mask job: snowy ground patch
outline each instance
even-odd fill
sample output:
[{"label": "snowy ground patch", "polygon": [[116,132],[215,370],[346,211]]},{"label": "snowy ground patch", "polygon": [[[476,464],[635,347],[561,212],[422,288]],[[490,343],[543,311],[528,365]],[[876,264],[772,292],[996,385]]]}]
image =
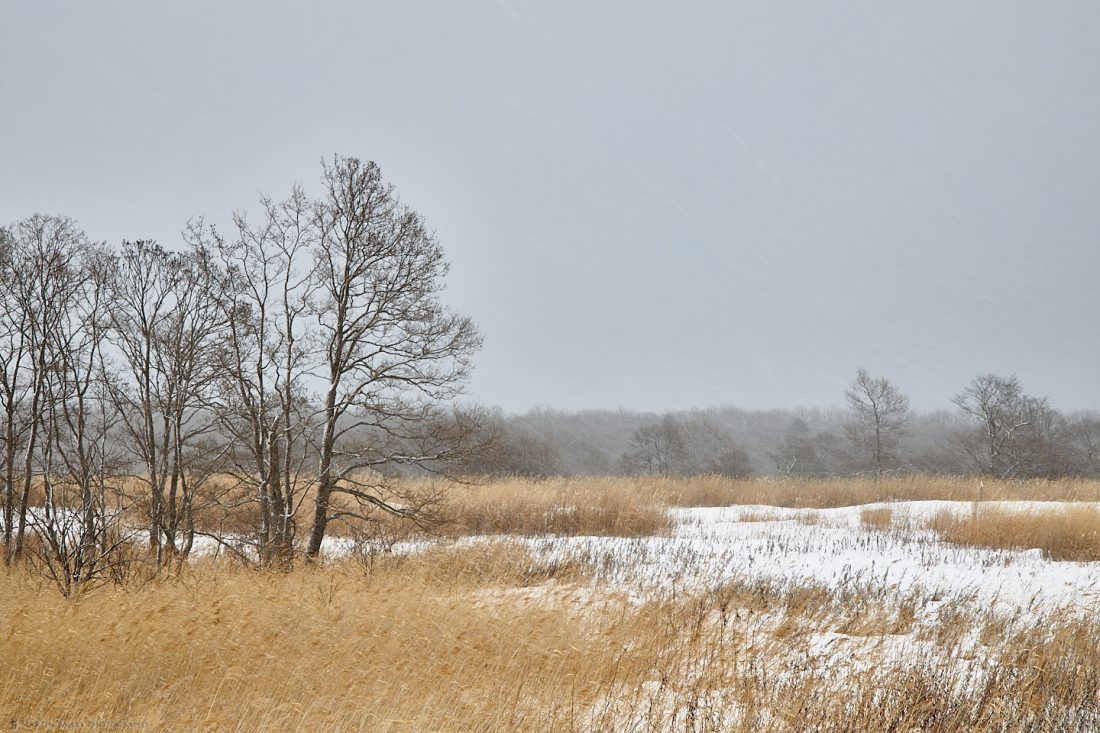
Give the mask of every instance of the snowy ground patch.
[{"label": "snowy ground patch", "polygon": [[[1008,550],[961,547],[942,542],[933,532],[919,527],[919,520],[944,512],[964,514],[974,510],[971,502],[929,501],[879,504],[815,510],[755,506],[673,509],[676,525],[670,536],[637,538],[583,537],[536,538],[523,540],[538,554],[578,557],[591,564],[600,578],[642,597],[709,587],[728,581],[766,581],[785,586],[811,582],[838,589],[856,583],[888,589],[900,596],[915,593],[934,599],[966,600],[980,607],[1006,613],[1073,608],[1092,612],[1100,609],[1100,563],[1051,562],[1034,550]],[[881,532],[863,527],[860,520],[865,509],[889,508],[913,525]],[[1066,505],[1044,502],[990,502],[986,504],[1015,511],[1030,511]]]}]

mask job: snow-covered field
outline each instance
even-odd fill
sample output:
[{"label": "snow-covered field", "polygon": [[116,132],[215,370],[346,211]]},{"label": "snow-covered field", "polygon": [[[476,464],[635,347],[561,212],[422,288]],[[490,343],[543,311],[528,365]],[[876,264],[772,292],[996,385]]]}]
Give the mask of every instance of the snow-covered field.
[{"label": "snow-covered field", "polygon": [[[668,536],[636,537],[506,537],[527,546],[539,561],[581,563],[597,582],[626,593],[639,602],[678,593],[710,589],[727,582],[765,583],[777,588],[811,585],[833,591],[858,587],[874,590],[876,594],[923,599],[927,611],[949,601],[989,612],[1013,616],[1056,611],[1100,612],[1100,563],[1057,562],[1046,559],[1038,549],[1012,550],[963,547],[946,543],[924,525],[933,517],[947,513],[962,515],[974,512],[974,503],[954,501],[888,502],[830,509],[792,509],[769,506],[743,505],[727,507],[671,509],[676,525]],[[1033,512],[1073,506],[1065,502],[983,502],[982,507],[1017,512]],[[326,537],[321,551],[327,559],[339,559],[353,553],[356,545],[347,538]],[[894,522],[885,530],[866,527],[861,520],[864,511],[891,510]],[[218,552],[218,543],[207,537],[196,537],[193,555],[199,557]],[[436,543],[419,541],[400,543],[388,551],[412,555]],[[456,544],[463,546],[502,540],[497,536],[464,538]]]},{"label": "snow-covered field", "polygon": [[[600,537],[518,538],[541,563],[579,563],[589,571],[593,583],[577,596],[579,606],[615,592],[637,606],[669,599],[696,599],[707,640],[677,671],[679,685],[669,689],[662,677],[643,684],[644,707],[610,696],[593,710],[592,723],[625,730],[666,724],[687,729],[687,710],[711,710],[715,730],[764,724],[785,694],[796,697],[807,679],[822,694],[844,698],[852,685],[861,690],[912,684],[914,679],[941,691],[943,711],[955,705],[964,710],[980,689],[990,694],[1019,694],[1015,674],[1049,674],[1039,666],[1053,663],[1040,652],[1031,671],[1006,670],[1003,661],[1050,642],[1070,619],[1092,619],[1100,609],[1100,563],[1050,561],[1038,550],[981,549],[948,544],[927,526],[936,517],[971,514],[977,508],[970,502],[925,501],[874,504],[822,510],[787,509],[768,506],[674,509],[675,527],[667,536],[632,538]],[[1047,707],[1048,721],[1076,720],[1085,731],[1098,724],[1097,703],[1086,694],[1066,707]],[[749,681],[728,672],[744,664],[763,664],[755,699],[776,695],[772,704],[746,707],[744,690]],[[1067,503],[1027,502],[985,502],[982,508],[1024,513],[1064,509]],[[891,521],[876,526],[863,517],[878,510],[889,510]],[[1089,658],[1089,643],[1073,648],[1071,667]],[[735,639],[735,646],[710,659],[708,650]],[[725,588],[735,588],[728,613],[721,598]],[[754,588],[763,588],[767,602],[753,604]],[[701,690],[699,699],[685,703],[684,690]],[[800,605],[800,592],[818,606]],[[691,623],[691,612],[681,615],[682,624]]]},{"label": "snow-covered field", "polygon": [[[299,573],[240,573],[233,563],[195,563],[209,571],[139,591],[175,599],[150,605],[181,615],[169,624],[152,613],[147,630],[167,646],[176,629],[187,630],[180,647],[192,650],[191,631],[217,623],[210,639],[235,639],[291,619],[293,628],[342,639],[347,648],[320,650],[326,663],[348,663],[331,685],[341,700],[348,680],[364,674],[373,687],[414,654],[423,655],[402,673],[410,681],[441,660],[446,661],[415,695],[443,694],[440,711],[468,698],[472,684],[488,684],[491,713],[537,722],[532,729],[557,729],[546,720],[569,720],[569,730],[805,731],[894,730],[1100,732],[1100,563],[1052,561],[1037,549],[1009,550],[952,545],[940,536],[954,516],[985,527],[1018,526],[996,520],[1015,513],[1067,518],[1075,505],[1062,502],[989,502],[915,501],[825,509],[788,509],[765,505],[670,509],[673,525],[656,535],[635,537],[490,535],[406,542],[371,549],[339,537],[327,538],[322,553],[333,560],[360,554],[371,564],[333,563]],[[250,550],[240,538],[196,538],[195,558],[221,553]],[[398,652],[368,674],[359,666],[377,658],[399,633]],[[283,642],[265,635],[262,643],[236,645],[236,655]],[[1089,533],[1096,504],[1082,504],[1087,512],[1073,512]],[[260,616],[270,623],[240,622],[230,635],[219,625]],[[102,598],[129,602],[125,592],[106,591]],[[103,650],[92,645],[86,657],[97,661]],[[130,643],[129,631],[111,643]],[[313,647],[293,645],[294,655]],[[222,665],[220,652],[208,666]]]},{"label": "snow-covered field", "polygon": [[[770,582],[781,586],[812,583],[834,589],[860,584],[905,595],[915,594],[938,600],[966,601],[984,609],[1008,613],[1069,608],[1093,612],[1100,610],[1100,563],[1056,562],[1045,559],[1039,550],[1008,550],[961,547],[942,542],[933,531],[921,528],[922,522],[942,512],[964,514],[974,511],[971,502],[928,501],[878,504],[818,510],[790,509],[762,506],[673,509],[676,525],[670,536],[639,538],[584,537],[525,539],[534,551],[546,557],[586,558],[600,577],[623,589],[646,597],[664,591],[712,587],[725,581]],[[876,509],[892,509],[896,526],[884,531],[862,527],[861,513]],[[985,502],[983,506],[1021,512],[1066,507],[1064,502]]]}]

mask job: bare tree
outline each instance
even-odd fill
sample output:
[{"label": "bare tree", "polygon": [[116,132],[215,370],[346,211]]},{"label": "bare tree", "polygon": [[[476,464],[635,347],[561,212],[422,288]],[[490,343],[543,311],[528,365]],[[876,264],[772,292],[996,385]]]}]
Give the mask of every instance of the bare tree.
[{"label": "bare tree", "polygon": [[227,328],[226,347],[219,352],[220,396],[214,408],[221,431],[230,440],[227,469],[245,493],[227,492],[222,508],[229,512],[249,504],[256,507],[257,524],[253,538],[258,559],[265,564],[287,563],[293,554],[299,508],[313,482],[304,462],[315,454],[311,437],[316,424],[306,382],[316,352],[306,325],[307,303],[315,286],[312,250],[318,242],[312,204],[297,187],[284,202],[262,199],[263,216],[255,225],[242,214],[234,215],[234,237],[227,239],[196,221],[189,229],[189,241],[200,249],[209,241],[218,254],[224,274],[217,300]]},{"label": "bare tree", "polygon": [[909,412],[909,399],[887,379],[873,377],[864,369],[860,368],[855,378],[845,393],[850,418],[845,425],[845,432],[860,463],[865,467],[873,470],[877,479],[881,479],[885,472],[897,468],[900,463],[901,442],[905,433]]},{"label": "bare tree", "polygon": [[[324,355],[320,374],[323,384],[316,504],[306,556],[317,557],[330,520],[336,516],[368,519],[375,510],[415,520],[427,505],[414,497],[394,494],[395,487],[384,479],[382,468],[394,465],[432,465],[453,455],[469,427],[456,419],[446,431],[447,415],[439,405],[459,395],[481,340],[471,319],[446,310],[439,297],[448,268],[440,245],[419,214],[399,201],[392,187],[384,182],[377,164],[339,156],[323,166],[324,196],[314,204],[319,240],[315,249],[317,288],[312,304]],[[352,501],[354,508],[335,509],[331,500],[336,493]]]},{"label": "bare tree", "polygon": [[1022,406],[1022,414],[1027,417],[1028,423],[1011,443],[1019,460],[1014,475],[1032,478],[1056,478],[1073,472],[1073,435],[1066,416],[1049,404],[1046,398],[1025,397]]},{"label": "bare tree", "polygon": [[47,376],[47,407],[42,424],[40,450],[35,458],[44,496],[30,523],[38,540],[30,555],[67,597],[101,582],[119,578],[117,557],[130,540],[120,520],[125,509],[112,486],[116,477],[116,458],[111,448],[111,432],[118,416],[103,386],[102,349],[108,327],[106,295],[104,285],[112,259],[102,247],[88,246],[76,251],[63,268],[53,270],[54,277],[65,277],[72,287],[69,300],[47,333],[53,367]]},{"label": "bare tree", "polygon": [[171,277],[167,267],[168,253],[153,242],[124,243],[109,283],[112,305],[110,310],[114,343],[126,366],[129,378],[116,383],[108,380],[115,402],[124,417],[124,424],[131,438],[130,449],[143,465],[144,470],[133,477],[147,486],[149,543],[159,557],[163,539],[163,504],[168,471],[169,445],[171,441],[166,411],[162,410],[167,398],[166,378],[160,369],[156,352],[161,342],[159,330],[171,307]]},{"label": "bare tree", "polygon": [[685,472],[693,475],[712,474],[733,477],[742,477],[752,474],[751,460],[745,451],[734,440],[728,430],[707,416],[698,415],[679,421],[680,433],[687,452]]},{"label": "bare tree", "polygon": [[478,475],[544,477],[561,473],[558,449],[548,436],[540,435],[505,420],[498,409],[481,418],[477,439],[483,447],[462,460],[458,467],[463,474]]},{"label": "bare tree", "polygon": [[44,422],[51,408],[50,378],[59,370],[59,354],[54,338],[83,285],[83,275],[72,265],[90,245],[86,236],[69,218],[36,214],[13,225],[5,234],[4,279],[8,287],[4,297],[3,360],[6,367],[3,378],[5,421],[4,509],[6,558],[9,562],[22,554],[26,533],[29,505]]},{"label": "bare tree", "polygon": [[[470,319],[449,312],[438,300],[447,266],[437,241],[416,212],[401,204],[374,164],[337,157],[323,168],[324,194],[312,201],[297,187],[284,202],[263,199],[263,217],[254,225],[243,215],[235,215],[233,237],[226,238],[200,221],[189,227],[188,241],[216,252],[224,275],[217,292],[228,334],[219,361],[221,391],[214,408],[221,432],[229,439],[227,470],[247,492],[226,495],[225,513],[255,506],[258,518],[253,538],[260,562],[282,562],[294,553],[298,511],[309,489],[315,489],[315,505],[306,554],[316,557],[330,520],[370,520],[376,511],[420,521],[439,498],[405,494],[388,476],[416,465],[432,472],[469,451],[478,412],[453,409],[445,404],[459,394],[480,340]],[[304,469],[308,459],[317,460],[316,474]],[[310,393],[318,386],[323,392],[319,402]]]},{"label": "bare tree", "polygon": [[1094,414],[1085,413],[1075,416],[1066,426],[1065,435],[1066,447],[1069,452],[1074,474],[1093,477],[1100,476],[1100,417]]},{"label": "bare tree", "polygon": [[671,415],[667,415],[658,422],[641,426],[634,432],[631,442],[631,450],[622,457],[622,467],[625,472],[633,474],[651,474],[672,475],[689,473],[690,457],[680,424]]},{"label": "bare tree", "polygon": [[144,485],[149,517],[149,542],[159,559],[189,553],[193,540],[193,488],[205,473],[194,459],[197,444],[211,429],[211,418],[204,409],[216,375],[216,351],[222,347],[224,332],[222,312],[213,294],[220,282],[208,251],[199,247],[183,253],[170,252],[151,241],[124,242],[106,283],[110,293],[111,340],[122,357],[125,379],[106,380],[114,402],[123,417],[131,452],[143,468],[131,478]]},{"label": "bare tree", "polygon": [[1037,409],[1044,405],[1045,401],[1030,399],[1024,394],[1016,377],[1001,377],[990,373],[976,377],[953,401],[963,413],[978,423],[975,431],[959,433],[956,440],[958,446],[981,473],[1005,479],[1014,474],[1027,457],[1020,449],[1020,439],[1037,418]]},{"label": "bare tree", "polygon": [[29,315],[21,305],[16,286],[20,276],[16,263],[21,259],[15,234],[4,227],[0,231],[0,401],[3,410],[2,463],[0,478],[3,482],[2,509],[3,554],[6,561],[10,559],[14,535],[13,530],[16,513],[16,490],[17,478],[16,455],[21,445],[26,426],[23,406],[28,389],[29,349],[26,326]]},{"label": "bare tree", "polygon": [[[4,285],[0,298],[0,401],[3,411],[3,536],[6,562],[25,557],[50,576],[67,596],[113,576],[115,553],[125,543],[119,530],[122,509],[111,486],[114,463],[108,440],[116,417],[104,395],[101,349],[107,327],[103,283],[111,260],[104,246],[93,245],[70,218],[40,215],[31,216],[0,232],[0,279]],[[25,542],[29,532],[37,541]]]},{"label": "bare tree", "polygon": [[193,545],[195,533],[194,515],[198,490],[209,480],[217,465],[215,454],[222,452],[218,441],[213,439],[216,421],[209,408],[213,402],[213,391],[221,374],[218,368],[220,355],[225,352],[226,322],[215,292],[224,280],[208,249],[195,247],[190,250],[173,255],[168,263],[175,303],[162,325],[158,351],[158,370],[166,376],[165,399],[161,409],[167,418],[170,457],[169,482],[163,510],[162,526],[165,532],[165,545],[172,553],[187,558]]}]

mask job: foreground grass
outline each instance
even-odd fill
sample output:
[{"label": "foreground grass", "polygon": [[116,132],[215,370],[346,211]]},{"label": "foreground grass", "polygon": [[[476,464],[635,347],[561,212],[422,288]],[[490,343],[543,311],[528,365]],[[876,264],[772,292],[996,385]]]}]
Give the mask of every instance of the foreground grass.
[{"label": "foreground grass", "polygon": [[[910,478],[887,481],[741,481],[704,477],[490,482],[455,487],[448,498],[443,540],[409,555],[365,551],[345,561],[263,573],[223,561],[197,560],[168,578],[134,573],[125,585],[103,587],[70,602],[26,567],[0,568],[0,720],[12,728],[270,731],[878,731],[1080,731],[1100,728],[1100,620],[1071,610],[997,612],[968,601],[894,589],[857,576],[828,587],[809,580],[779,584],[720,575],[641,596],[607,581],[607,557],[553,552],[537,555],[507,538],[466,540],[465,535],[588,535],[641,538],[618,543],[614,563],[628,569],[652,560],[645,538],[670,530],[669,507],[740,504],[798,508],[799,521],[814,526],[829,507],[893,500],[981,499],[1095,499],[1098,482],[1009,482],[980,485],[967,479]],[[1100,512],[1084,505],[1027,513],[983,502],[911,522],[902,504],[862,510],[860,528],[920,539],[920,531],[959,545],[1042,550],[1051,559],[1092,559],[1100,532]],[[784,521],[792,512],[747,505],[740,521]],[[783,554],[782,544],[758,552]]]},{"label": "foreground grass", "polygon": [[20,568],[0,571],[0,708],[6,722],[24,727],[95,728],[123,721],[153,730],[586,731],[959,731],[1077,731],[1100,725],[1100,627],[1095,620],[1060,613],[1039,617],[1000,617],[975,609],[853,583],[834,588],[725,582],[703,590],[639,602],[594,583],[583,561],[538,561],[515,542],[495,541],[430,549],[423,554],[268,573],[222,564],[198,564],[175,578],[99,590],[71,603]]}]

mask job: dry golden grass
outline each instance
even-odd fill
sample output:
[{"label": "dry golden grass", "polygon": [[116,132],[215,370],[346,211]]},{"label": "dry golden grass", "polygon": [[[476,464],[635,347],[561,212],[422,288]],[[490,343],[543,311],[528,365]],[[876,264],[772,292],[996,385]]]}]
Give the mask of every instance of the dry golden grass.
[{"label": "dry golden grass", "polygon": [[[818,509],[892,501],[940,500],[972,501],[980,497],[984,500],[1100,501],[1100,481],[1073,480],[1045,481],[983,481],[966,477],[908,476],[877,481],[870,479],[732,479],[718,476],[678,477],[562,478],[533,481],[528,479],[489,479],[452,486],[448,491],[448,534],[479,534],[649,536],[669,526],[667,510],[672,507],[759,505],[793,508]],[[765,509],[755,511],[761,518],[774,519]],[[751,512],[742,521],[754,521]],[[814,522],[809,515],[799,521]]]},{"label": "dry golden grass", "polygon": [[[1100,481],[1070,479],[1054,481],[985,481],[970,477],[910,476],[874,480],[855,478],[834,479],[764,478],[734,479],[717,476],[678,477],[646,476],[638,477],[599,477],[543,479],[472,479],[459,484],[432,479],[400,481],[398,493],[447,496],[436,513],[431,532],[444,536],[493,534],[536,535],[587,535],[637,537],[658,534],[670,528],[669,507],[760,505],[789,508],[818,509],[891,501],[938,500],[973,501],[984,500],[1100,501]],[[247,500],[248,489],[234,486],[228,479],[215,477],[201,490],[195,513],[196,529],[221,535],[249,535],[258,523],[257,506]],[[120,484],[130,498],[127,516],[136,527],[147,521],[147,501],[140,482],[130,477]],[[378,512],[376,524],[370,528],[398,538],[408,535],[408,526],[390,522]],[[307,491],[298,512],[299,524],[304,527],[312,517],[313,500]],[[328,534],[335,536],[358,536],[355,526],[332,522]]]},{"label": "dry golden grass", "polygon": [[[0,707],[10,719],[67,721],[136,720],[167,730],[288,730],[296,728],[346,730],[462,729],[459,720],[494,720],[502,709],[500,694],[527,697],[513,682],[534,683],[528,672],[552,675],[563,653],[582,658],[607,650],[588,651],[574,619],[491,591],[511,592],[558,574],[558,570],[537,567],[518,547],[503,545],[460,552],[435,551],[418,558],[382,563],[368,576],[355,564],[283,574],[257,573],[234,567],[199,566],[177,579],[130,590],[108,589],[71,604],[48,601],[39,585],[13,571],[2,576],[5,662],[0,675]],[[495,729],[508,728],[502,718]]]},{"label": "dry golden grass", "polygon": [[454,485],[448,491],[448,503],[443,513],[449,522],[445,531],[452,534],[577,535],[617,536],[632,537],[657,535],[671,527],[667,499],[643,480],[624,478],[590,478],[586,479],[549,479],[537,481],[517,479]]},{"label": "dry golden grass", "polygon": [[804,510],[797,513],[794,518],[797,523],[806,526],[817,526],[824,523],[824,518],[820,512],[812,510]]},{"label": "dry golden grass", "polygon": [[[26,728],[104,728],[124,722],[150,730],[275,731],[782,731],[1073,731],[1100,728],[1100,621],[1061,613],[1031,618],[996,616],[958,601],[937,605],[933,618],[927,618],[928,598],[892,594],[856,581],[841,587],[730,582],[641,601],[600,583],[599,557],[533,554],[517,541],[460,541],[434,544],[415,554],[368,553],[333,565],[261,572],[226,562],[196,561],[171,577],[135,573],[125,585],[101,588],[70,602],[24,567],[0,568],[0,720]],[[917,478],[888,481],[737,481],[706,477],[485,482],[450,489],[444,534],[591,535],[646,537],[668,529],[670,506],[768,504],[801,508],[795,519],[808,525],[822,520],[818,509],[842,504],[899,499],[974,499],[974,480]],[[949,541],[990,546],[1036,546],[1055,559],[1095,559],[1100,512],[1084,507],[1020,516],[980,503],[971,516],[936,516],[931,525]],[[1096,482],[987,483],[983,498],[1086,498],[1096,494]],[[891,531],[899,518],[890,508],[870,508],[860,514],[863,527]],[[779,513],[753,507],[742,519],[773,520]],[[630,549],[614,562],[631,565]]]},{"label": "dry golden grass", "polygon": [[891,527],[894,516],[894,511],[892,507],[878,507],[863,509],[860,514],[860,518],[861,526],[865,529],[881,531],[887,530]]},{"label": "dry golden grass", "polygon": [[1039,549],[1048,560],[1093,562],[1100,561],[1100,510],[1091,506],[1071,506],[1020,511],[978,504],[973,512],[962,515],[950,512],[941,512],[930,519],[927,525],[947,541],[960,545],[1006,549]]},{"label": "dry golden grass", "polygon": [[[0,708],[5,720],[27,728],[51,720],[56,728],[102,728],[121,720],[149,730],[279,731],[799,731],[1080,731],[1097,722],[1100,685],[1099,629],[1093,619],[1053,618],[1029,626],[957,613],[953,625],[982,629],[984,657],[965,659],[953,634],[937,652],[889,653],[894,636],[912,630],[919,597],[897,602],[868,588],[779,587],[731,582],[708,591],[638,604],[582,582],[581,567],[540,564],[515,543],[491,543],[462,550],[439,548],[420,556],[381,559],[368,571],[354,563],[268,574],[225,565],[200,564],[177,578],[130,588],[105,589],[70,603],[18,569],[0,571]],[[822,664],[815,634],[831,634],[829,662]]]},{"label": "dry golden grass", "polygon": [[650,477],[634,479],[635,485],[673,506],[725,506],[739,504],[754,504],[796,508],[827,508],[893,501],[938,500],[974,501],[987,500],[1100,501],[1100,481],[1077,479],[1018,481],[982,480],[972,477],[914,475],[877,480],[862,478],[804,479],[794,478],[765,478],[733,479],[716,476],[681,478]]}]

